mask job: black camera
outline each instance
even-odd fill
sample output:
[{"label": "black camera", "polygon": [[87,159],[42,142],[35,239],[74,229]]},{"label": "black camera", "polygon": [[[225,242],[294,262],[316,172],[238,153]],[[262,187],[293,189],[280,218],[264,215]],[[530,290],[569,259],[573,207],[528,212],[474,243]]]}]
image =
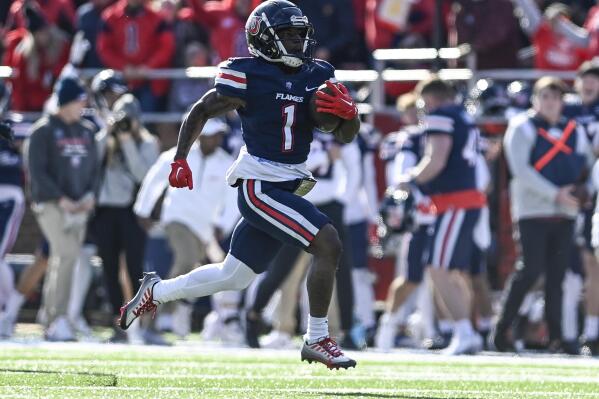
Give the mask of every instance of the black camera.
[{"label": "black camera", "polygon": [[128,116],[127,115],[123,115],[122,117],[116,120],[115,121],[113,125],[113,132],[117,133],[118,132],[130,132],[132,129],[132,119]]}]

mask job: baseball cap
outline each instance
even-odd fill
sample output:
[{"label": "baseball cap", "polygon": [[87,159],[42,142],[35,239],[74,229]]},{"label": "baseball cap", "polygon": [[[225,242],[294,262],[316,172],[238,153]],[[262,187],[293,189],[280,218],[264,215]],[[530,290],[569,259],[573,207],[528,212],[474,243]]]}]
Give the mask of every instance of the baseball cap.
[{"label": "baseball cap", "polygon": [[202,130],[201,135],[204,136],[211,136],[215,135],[219,133],[227,133],[229,130],[229,126],[225,123],[219,119],[212,118],[207,120]]}]

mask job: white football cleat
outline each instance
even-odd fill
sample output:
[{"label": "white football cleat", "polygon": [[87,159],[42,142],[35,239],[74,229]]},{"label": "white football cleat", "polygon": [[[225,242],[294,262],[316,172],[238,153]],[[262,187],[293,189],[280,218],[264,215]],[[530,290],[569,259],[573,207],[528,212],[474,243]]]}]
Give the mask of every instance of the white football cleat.
[{"label": "white football cleat", "polygon": [[334,369],[354,367],[356,366],[356,361],[344,355],[336,342],[329,337],[326,337],[310,344],[305,340],[301,350],[301,360],[310,363],[314,362],[319,362],[325,365],[330,369]]},{"label": "white football cleat", "polygon": [[12,337],[14,330],[15,324],[13,319],[9,316],[7,312],[0,312],[0,339],[4,339]]},{"label": "white football cleat", "polygon": [[120,317],[119,321],[120,327],[124,330],[128,329],[135,319],[147,312],[152,312],[154,318],[159,302],[153,300],[153,286],[162,280],[154,271],[149,273],[144,273],[143,277],[140,281],[141,284],[139,289],[133,299],[123,306],[120,310]]},{"label": "white football cleat", "polygon": [[83,316],[80,315],[76,317],[69,317],[69,321],[75,332],[79,333],[85,337],[91,337],[92,335],[92,330],[87,322]]},{"label": "white football cleat", "polygon": [[201,334],[202,339],[208,341],[213,341],[218,339],[219,333],[223,326],[221,321],[218,315],[215,311],[211,311],[204,319],[203,324],[203,328]]},{"label": "white football cleat", "polygon": [[450,343],[448,347],[441,352],[441,354],[451,356],[456,355],[471,354],[475,354],[481,351],[483,347],[483,342],[482,337],[477,333],[475,332],[468,335],[462,336],[458,334],[454,334]]},{"label": "white football cleat", "polygon": [[68,320],[65,316],[60,316],[53,321],[48,328],[45,333],[45,340],[53,342],[65,342],[76,341],[76,337],[74,332]]},{"label": "white football cleat", "polygon": [[276,330],[272,330],[269,334],[262,338],[261,343],[260,341],[261,347],[271,349],[289,349],[294,347],[291,335],[285,332],[280,331]]}]

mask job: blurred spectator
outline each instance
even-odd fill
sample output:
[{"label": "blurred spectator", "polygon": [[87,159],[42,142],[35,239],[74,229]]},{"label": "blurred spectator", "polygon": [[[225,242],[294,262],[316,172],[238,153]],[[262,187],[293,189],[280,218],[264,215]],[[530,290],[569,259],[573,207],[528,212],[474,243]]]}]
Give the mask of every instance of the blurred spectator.
[{"label": "blurred spectator", "polygon": [[180,7],[179,0],[155,0],[154,5],[156,10],[172,28],[175,38],[176,47],[175,62],[175,67],[183,67],[185,64],[185,59],[184,52],[187,45],[193,42],[200,42],[206,45],[209,41],[209,32],[194,20],[194,13],[191,7]]},{"label": "blurred spectator", "polygon": [[558,349],[562,338],[561,318],[562,312],[562,281],[572,253],[574,220],[578,214],[586,179],[594,158],[593,153],[583,129],[573,121],[563,117],[563,94],[568,90],[561,80],[545,76],[535,83],[532,100],[533,106],[532,111],[521,114],[511,119],[504,139],[504,151],[513,177],[510,184],[512,218],[517,224],[524,266],[516,270],[510,282],[497,325],[494,340],[495,347],[500,351],[514,349],[507,337],[507,333],[518,313],[524,297],[541,276],[545,275],[545,316],[548,326],[551,348]]},{"label": "blurred spectator", "polygon": [[[382,48],[398,48],[405,47],[402,43],[423,42],[428,43],[432,32],[435,4],[435,0],[422,0],[410,1],[404,0],[401,7],[397,8],[396,15],[389,15],[385,7],[386,3],[391,3],[387,0],[366,0],[366,17],[365,28],[367,44],[371,50]],[[418,47],[419,46],[410,45],[406,47]],[[427,45],[422,45],[421,47],[427,47]]]},{"label": "blurred spectator", "polygon": [[376,152],[381,139],[381,133],[370,124],[362,122],[359,133],[355,141],[359,147],[361,177],[358,190],[353,193],[355,197],[346,199],[344,210],[344,222],[347,227],[349,246],[346,250],[350,253],[353,266],[352,277],[354,289],[355,314],[360,324],[367,332],[368,337],[372,336],[376,327],[375,312],[375,300],[373,283],[376,277],[368,268],[368,231],[370,226],[377,222],[379,203],[377,196],[375,161]]},{"label": "blurred spectator", "polygon": [[97,35],[101,28],[101,15],[103,11],[113,0],[90,0],[77,9],[77,15],[76,26],[77,30],[83,32],[83,37],[90,43],[90,47],[85,55],[80,65],[81,68],[102,68],[103,64],[100,59],[96,49]]},{"label": "blurred spectator", "polygon": [[15,305],[19,300],[20,294],[15,288],[13,271],[4,258],[11,249],[17,237],[25,207],[25,199],[23,191],[23,161],[20,149],[20,143],[7,139],[13,135],[11,127],[4,119],[11,92],[1,80],[0,82],[0,132],[2,136],[0,140],[0,246],[0,338],[11,337],[16,319]]},{"label": "blurred spectator", "polygon": [[[213,87],[212,81],[205,79],[196,79],[184,78],[174,80],[171,87],[168,106],[168,110],[174,112],[184,112],[188,110],[190,106],[194,103]],[[202,44],[198,42],[192,42],[185,46],[185,63],[184,67],[198,67],[210,65],[209,61],[210,55],[209,50]]]},{"label": "blurred spectator", "polygon": [[584,50],[581,46],[581,35],[574,34],[571,29],[564,29],[561,21],[569,18],[569,8],[561,3],[555,3],[548,7],[542,15],[534,0],[512,0],[519,8],[521,23],[522,27],[531,39],[535,50],[534,67],[538,69],[553,70],[576,70],[583,61],[586,55]]},{"label": "blurred spectator", "polygon": [[94,195],[98,177],[98,161],[93,126],[80,117],[86,100],[85,88],[76,79],[64,78],[57,85],[58,109],[56,113],[43,117],[33,126],[29,145],[28,154],[32,200],[37,219],[42,231],[50,243],[50,257],[43,294],[48,326],[45,337],[49,340],[66,341],[75,340],[74,332],[67,318],[67,312],[74,269],[84,236],[87,218],[95,203]]},{"label": "blurred spectator", "polygon": [[[93,224],[99,255],[102,259],[105,280],[112,308],[113,316],[117,317],[124,299],[118,276],[120,255],[124,252],[127,267],[134,292],[139,288],[138,277],[142,275],[142,268],[146,237],[146,233],[139,224],[132,208],[139,187],[148,170],[158,157],[160,145],[141,123],[141,108],[137,99],[130,94],[124,94],[114,103],[112,115],[113,122],[100,132],[98,139],[101,164],[101,177],[99,185],[98,202]],[[127,339],[125,332],[116,328],[110,342],[121,342]]]},{"label": "blurred spectator", "polygon": [[250,0],[229,0],[215,1],[195,0],[188,0],[193,11],[195,20],[200,24],[208,27],[210,32],[210,43],[212,48],[216,53],[217,58],[213,63],[217,63],[230,57],[245,56],[249,55],[245,34],[245,23],[251,11],[250,6]]},{"label": "blurred spectator", "polygon": [[[430,228],[434,226],[435,216],[431,211],[430,198],[422,194],[417,188],[413,187],[412,192],[417,202],[414,218],[415,230],[410,234],[405,234],[403,238],[407,243],[408,249],[404,243],[395,246],[394,251],[396,255],[397,262],[405,262],[405,270],[403,275],[397,275],[391,283],[388,290],[384,313],[381,317],[375,341],[376,347],[383,351],[388,351],[395,346],[395,340],[399,327],[407,321],[403,314],[415,293],[423,281],[426,264],[426,253],[428,244],[430,240]],[[395,103],[403,126],[399,132],[390,134],[385,138],[390,142],[384,143],[391,148],[382,148],[381,157],[388,162],[386,171],[387,185],[391,188],[397,187],[405,178],[406,173],[418,163],[424,154],[424,136],[423,125],[419,125],[419,111],[417,105],[418,97],[413,93],[408,93],[399,97]],[[424,334],[429,339],[434,338],[435,332],[429,331]]]},{"label": "blurred spectator", "polygon": [[71,0],[15,0],[11,5],[6,25],[10,29],[22,28],[26,26],[26,16],[24,11],[29,3],[39,7],[48,23],[57,27],[63,31],[71,35],[75,33],[75,9]]},{"label": "blurred spectator", "polygon": [[[133,210],[138,216],[147,220],[159,199],[166,190],[159,222],[164,225],[169,242],[174,254],[174,261],[169,273],[170,279],[187,273],[206,260],[209,244],[221,241],[231,233],[240,216],[236,205],[237,197],[236,191],[228,186],[224,178],[227,170],[235,160],[220,147],[224,135],[228,130],[228,125],[216,119],[209,119],[203,129],[196,143],[192,145],[188,159],[191,168],[196,172],[196,183],[191,193],[186,190],[179,190],[168,186],[168,177],[176,149],[175,147],[163,153],[158,160],[150,169],[142,185]],[[173,331],[183,338],[190,330],[192,308],[190,303],[179,301],[174,311]]]},{"label": "blurred spectator", "polygon": [[314,51],[314,57],[328,61],[334,65],[338,65],[343,62],[352,40],[356,33],[352,5],[346,0],[298,0],[294,1],[308,18],[309,22],[314,26],[316,43],[316,47]]},{"label": "blurred spectator", "polygon": [[599,56],[599,3],[589,10],[584,25],[584,27],[589,34],[589,38],[590,40],[588,50],[590,58],[591,57]]},{"label": "blurred spectator", "polygon": [[24,11],[26,28],[19,28],[8,33],[5,39],[5,46],[6,50],[1,64],[11,66],[16,70],[16,74],[10,79],[13,87],[12,100],[12,109],[18,111],[39,111],[43,108],[45,100],[51,95],[53,82],[59,75],[63,67],[67,62],[69,54],[69,43],[67,37],[55,27],[48,24],[45,18],[38,8],[31,6],[27,6]]},{"label": "blurred spectator", "polygon": [[174,36],[171,29],[163,18],[149,7],[145,0],[120,0],[105,10],[102,15],[103,27],[98,37],[97,48],[101,60],[107,67],[123,71],[133,93],[139,99],[143,111],[152,112],[159,110],[161,100],[168,92],[169,82],[164,80],[144,80],[143,77],[148,69],[171,67],[175,48]]},{"label": "blurred spectator", "polygon": [[[355,201],[361,188],[362,172],[359,146],[355,141],[348,144],[341,145],[332,138],[330,134],[315,132],[308,157],[307,166],[319,183],[303,197],[314,204],[323,213],[328,216],[338,233],[344,247],[348,249],[351,243],[344,220],[344,210],[350,201]],[[339,309],[340,328],[343,335],[341,343],[342,347],[350,349],[358,349],[362,346],[351,336],[350,332],[354,324],[353,314],[354,310],[354,298],[352,274],[353,265],[350,251],[343,251],[336,274],[336,296]]]},{"label": "blurred spectator", "polygon": [[454,2],[453,13],[450,24],[450,39],[448,44],[452,47],[464,43],[469,43],[477,57],[477,68],[483,69],[504,68],[516,68],[518,64],[517,54],[521,46],[518,25],[514,13],[514,7],[510,0],[459,0]]}]

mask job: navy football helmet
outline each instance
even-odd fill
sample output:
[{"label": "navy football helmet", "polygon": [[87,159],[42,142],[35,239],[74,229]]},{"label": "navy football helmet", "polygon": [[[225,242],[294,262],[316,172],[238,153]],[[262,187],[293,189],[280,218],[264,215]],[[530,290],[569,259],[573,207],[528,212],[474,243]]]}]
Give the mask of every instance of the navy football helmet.
[{"label": "navy football helmet", "polygon": [[401,188],[389,187],[385,193],[381,203],[380,212],[380,216],[383,224],[386,230],[385,234],[399,234],[415,230],[415,215],[416,205],[414,196],[409,189]]},{"label": "navy football helmet", "polygon": [[[315,42],[312,38],[313,28],[308,19],[296,5],[289,1],[283,0],[268,0],[255,8],[248,18],[245,28],[247,43],[250,54],[264,59],[270,62],[280,62],[287,66],[296,68],[300,66],[307,60],[312,60],[312,52]],[[302,50],[296,51],[286,47],[284,42],[278,34],[281,30],[290,28],[300,30],[301,43],[297,47]]]}]

